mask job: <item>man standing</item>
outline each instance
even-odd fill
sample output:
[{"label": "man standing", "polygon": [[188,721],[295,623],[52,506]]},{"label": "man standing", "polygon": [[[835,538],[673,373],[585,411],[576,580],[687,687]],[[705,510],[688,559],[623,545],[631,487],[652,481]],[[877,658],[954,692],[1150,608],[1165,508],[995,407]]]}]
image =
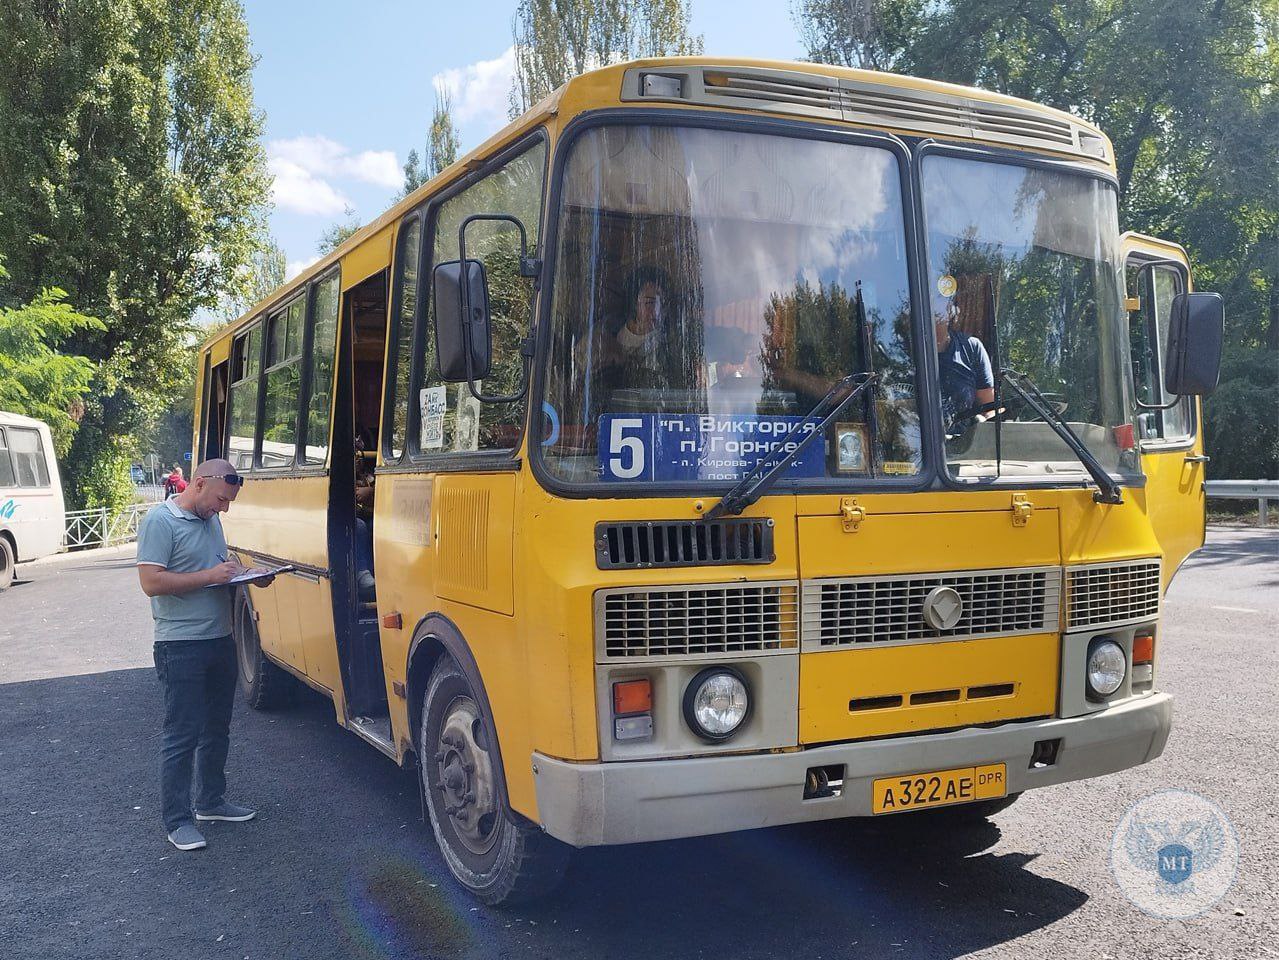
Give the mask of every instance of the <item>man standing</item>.
[{"label": "man standing", "polygon": [[[196,773],[195,821],[246,821],[255,817],[255,811],[225,801],[225,765],[229,744],[229,728],[237,676],[237,661],[231,630],[233,588],[224,585],[243,570],[239,563],[227,560],[227,548],[218,514],[229,509],[244,482],[229,461],[215,458],[198,465],[186,490],[152,508],[143,521],[138,538],[137,563],[141,588],[151,600],[155,629],[154,660],[166,696],[161,771],[162,817],[169,841],[180,850],[204,849],[206,841],[192,820],[192,772]],[[264,587],[271,580],[255,581]]]}]

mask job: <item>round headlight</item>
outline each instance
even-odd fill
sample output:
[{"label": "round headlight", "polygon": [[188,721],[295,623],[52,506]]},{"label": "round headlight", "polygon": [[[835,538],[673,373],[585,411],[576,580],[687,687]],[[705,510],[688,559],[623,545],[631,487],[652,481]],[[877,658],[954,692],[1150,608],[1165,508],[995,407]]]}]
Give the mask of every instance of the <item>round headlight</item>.
[{"label": "round headlight", "polygon": [[705,669],[695,676],[686,689],[683,706],[686,722],[695,733],[705,739],[715,741],[724,740],[732,736],[744,723],[750,711],[750,699],[745,680],[739,672],[731,668],[718,667]]},{"label": "round headlight", "polygon": [[1087,661],[1087,680],[1088,692],[1091,699],[1104,699],[1114,694],[1121,686],[1126,674],[1126,657],[1122,647],[1113,640],[1103,639],[1094,642],[1090,645]]}]

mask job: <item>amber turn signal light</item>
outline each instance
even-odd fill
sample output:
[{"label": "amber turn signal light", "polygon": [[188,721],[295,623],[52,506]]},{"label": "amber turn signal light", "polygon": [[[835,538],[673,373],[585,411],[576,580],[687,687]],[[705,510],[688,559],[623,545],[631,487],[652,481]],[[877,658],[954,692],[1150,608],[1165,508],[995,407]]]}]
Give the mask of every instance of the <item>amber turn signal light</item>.
[{"label": "amber turn signal light", "polygon": [[651,681],[647,678],[617,682],[613,683],[613,708],[615,716],[650,712],[652,708],[652,698]]},{"label": "amber turn signal light", "polygon": [[1147,632],[1134,635],[1132,659],[1134,665],[1141,664],[1148,664],[1153,662],[1154,632]]}]

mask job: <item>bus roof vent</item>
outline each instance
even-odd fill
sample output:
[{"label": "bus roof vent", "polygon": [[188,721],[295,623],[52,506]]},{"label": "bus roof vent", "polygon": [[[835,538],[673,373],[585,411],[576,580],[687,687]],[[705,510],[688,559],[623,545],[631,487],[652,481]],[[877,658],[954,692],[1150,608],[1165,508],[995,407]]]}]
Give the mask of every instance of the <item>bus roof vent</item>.
[{"label": "bus roof vent", "polygon": [[661,70],[667,86],[644,85],[645,69],[627,70],[623,85],[622,100],[671,100],[847,121],[917,135],[966,138],[1067,152],[1082,156],[1105,159],[1102,141],[1065,117],[1014,103],[999,103],[960,95],[924,90],[902,84],[878,83],[793,71],[753,67],[679,66]]},{"label": "bus roof vent", "polygon": [[771,563],[775,558],[772,520],[767,518],[739,518],[713,521],[696,520],[603,522],[596,524],[595,541],[597,565],[600,569],[662,568]]}]

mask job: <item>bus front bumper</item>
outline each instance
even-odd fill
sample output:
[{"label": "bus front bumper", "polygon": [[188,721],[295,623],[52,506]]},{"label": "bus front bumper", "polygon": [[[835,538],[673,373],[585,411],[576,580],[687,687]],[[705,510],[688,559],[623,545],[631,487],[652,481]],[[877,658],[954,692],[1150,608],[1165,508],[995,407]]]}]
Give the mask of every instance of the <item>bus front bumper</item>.
[{"label": "bus front bumper", "polygon": [[[877,778],[1005,762],[1009,793],[1108,774],[1147,762],[1162,754],[1171,726],[1172,700],[1168,694],[1152,693],[1095,713],[1072,718],[1008,723],[994,728],[971,728],[947,733],[828,745],[789,752],[604,763],[573,763],[534,753],[532,757],[540,819],[547,833],[574,846],[621,844],[703,835],[818,820],[871,815],[872,783]],[[809,767],[844,765],[845,776],[839,796],[804,800],[804,785]],[[1031,757],[1037,741],[1060,740],[1054,764],[1031,768]]]}]

